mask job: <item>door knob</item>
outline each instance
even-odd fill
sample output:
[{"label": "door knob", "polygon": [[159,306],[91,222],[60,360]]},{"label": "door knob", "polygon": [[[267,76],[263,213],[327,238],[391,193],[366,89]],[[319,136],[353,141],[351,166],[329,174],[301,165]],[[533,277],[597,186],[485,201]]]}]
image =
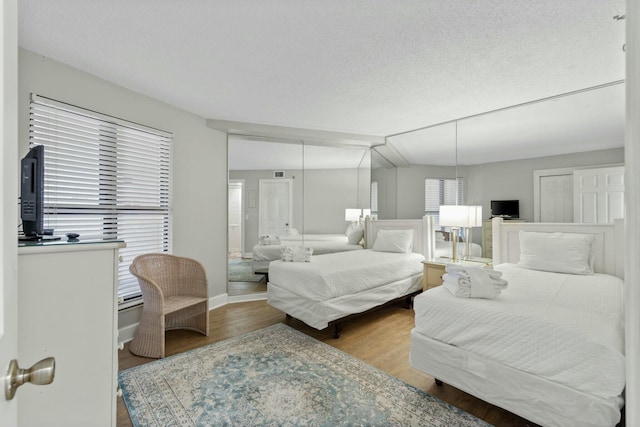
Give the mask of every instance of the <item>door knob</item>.
[{"label": "door knob", "polygon": [[48,357],[34,364],[31,368],[25,369],[19,368],[17,361],[15,359],[10,362],[5,378],[5,396],[6,400],[11,400],[14,396],[17,388],[25,383],[29,382],[36,385],[46,385],[53,382],[55,374],[55,359],[52,357]]}]

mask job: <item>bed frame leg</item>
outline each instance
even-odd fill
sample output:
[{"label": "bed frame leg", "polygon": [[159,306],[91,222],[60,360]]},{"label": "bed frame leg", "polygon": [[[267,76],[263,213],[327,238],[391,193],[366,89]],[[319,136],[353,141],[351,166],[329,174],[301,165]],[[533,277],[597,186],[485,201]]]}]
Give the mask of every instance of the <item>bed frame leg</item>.
[{"label": "bed frame leg", "polygon": [[413,296],[410,295],[405,298],[403,307],[406,309],[411,309],[412,307],[413,300]]},{"label": "bed frame leg", "polygon": [[334,326],[334,331],[333,329],[332,337],[335,339],[339,339],[341,334],[342,328],[342,324],[340,323],[336,323]]},{"label": "bed frame leg", "polygon": [[435,379],[435,384],[438,386],[442,386],[443,384],[444,383],[440,380],[436,378]]}]

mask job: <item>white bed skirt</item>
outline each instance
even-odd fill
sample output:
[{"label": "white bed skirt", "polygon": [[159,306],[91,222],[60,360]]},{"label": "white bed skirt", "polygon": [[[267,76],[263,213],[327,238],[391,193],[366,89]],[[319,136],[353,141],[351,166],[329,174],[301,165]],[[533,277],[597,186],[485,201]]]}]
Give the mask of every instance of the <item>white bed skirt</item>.
[{"label": "white bed skirt", "polygon": [[325,301],[316,301],[301,297],[270,282],[267,286],[267,300],[269,304],[319,330],[326,328],[330,322],[357,313],[361,313],[390,301],[420,290],[422,286],[422,273],[415,276],[354,294],[344,295]]},{"label": "white bed skirt", "polygon": [[[528,420],[546,426],[570,427],[594,427],[615,426],[620,420],[620,410],[623,405],[622,397],[607,399],[592,396],[542,378],[533,376],[522,371],[511,368],[495,361],[482,358],[467,351],[432,339],[418,332],[414,328],[411,333],[410,363],[413,367],[474,396],[519,415]],[[533,397],[540,396],[540,400]]]}]

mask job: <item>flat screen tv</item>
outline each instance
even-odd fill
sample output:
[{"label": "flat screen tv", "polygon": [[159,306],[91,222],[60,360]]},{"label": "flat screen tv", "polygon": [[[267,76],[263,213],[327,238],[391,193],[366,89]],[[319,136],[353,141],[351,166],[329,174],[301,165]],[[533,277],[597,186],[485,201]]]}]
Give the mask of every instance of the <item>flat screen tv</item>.
[{"label": "flat screen tv", "polygon": [[519,218],[519,200],[491,200],[491,217],[501,217],[507,219],[515,219]]},{"label": "flat screen tv", "polygon": [[24,238],[35,240],[39,236],[44,235],[43,224],[43,206],[44,196],[43,192],[44,182],[44,146],[35,144],[21,161],[21,216]]},{"label": "flat screen tv", "polygon": [[44,217],[43,213],[44,195],[44,146],[40,145],[33,145],[21,161],[21,181],[20,204],[20,213],[22,224],[23,235],[19,236],[19,240],[58,240],[61,238],[52,236],[54,230],[50,229],[44,229],[43,221]]}]

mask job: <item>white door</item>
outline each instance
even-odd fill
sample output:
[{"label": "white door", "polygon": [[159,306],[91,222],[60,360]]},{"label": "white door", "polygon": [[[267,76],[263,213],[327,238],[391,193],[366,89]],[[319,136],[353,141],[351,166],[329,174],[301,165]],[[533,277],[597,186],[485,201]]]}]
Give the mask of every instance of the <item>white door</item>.
[{"label": "white door", "polygon": [[244,233],[243,230],[244,218],[243,195],[244,180],[230,180],[228,192],[228,250],[230,256],[235,255],[241,256],[244,252],[243,237]]},{"label": "white door", "polygon": [[291,179],[261,179],[259,182],[259,235],[279,235],[286,234],[292,225],[293,207],[293,183]]},{"label": "white door", "polygon": [[[18,108],[17,89],[18,85],[17,66],[17,0],[3,0],[0,10],[0,78],[0,136],[3,140],[0,145],[0,206],[0,375],[4,378],[10,361],[17,358],[18,339],[17,332],[17,216],[16,202],[17,198],[17,169],[18,159],[16,142],[18,133],[17,114]],[[4,399],[4,392],[0,396],[0,427],[17,426],[17,408],[20,391],[11,402]],[[4,391],[4,380],[0,382]]]},{"label": "white door", "polygon": [[574,222],[587,223],[610,223],[615,219],[624,218],[624,166],[603,168],[587,169],[574,171]]},{"label": "white door", "polygon": [[540,176],[540,222],[557,223],[573,222],[573,174],[564,174],[560,175]]}]

